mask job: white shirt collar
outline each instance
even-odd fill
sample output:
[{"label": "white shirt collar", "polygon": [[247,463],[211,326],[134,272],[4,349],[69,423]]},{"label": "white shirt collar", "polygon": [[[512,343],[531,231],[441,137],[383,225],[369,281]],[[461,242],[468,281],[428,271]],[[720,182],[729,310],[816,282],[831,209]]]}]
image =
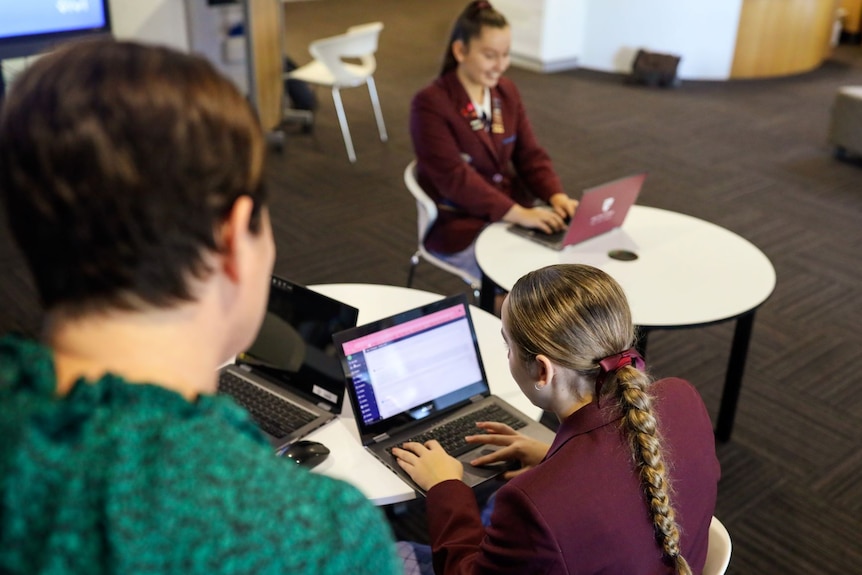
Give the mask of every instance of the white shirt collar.
[{"label": "white shirt collar", "polygon": [[486,117],[490,119],[492,114],[491,106],[491,102],[490,89],[486,87],[484,90],[484,95],[482,104],[474,101],[472,102],[477,112],[477,116],[481,118],[484,112]]}]

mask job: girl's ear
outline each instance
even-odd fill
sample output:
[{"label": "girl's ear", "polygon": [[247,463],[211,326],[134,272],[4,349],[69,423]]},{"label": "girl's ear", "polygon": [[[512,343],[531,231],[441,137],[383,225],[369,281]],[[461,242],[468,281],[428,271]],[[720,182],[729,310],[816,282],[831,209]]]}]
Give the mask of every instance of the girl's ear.
[{"label": "girl's ear", "polygon": [[552,361],[547,356],[540,354],[535,357],[531,370],[533,370],[536,381],[536,386],[542,388],[550,383],[553,379],[555,372],[555,367]]},{"label": "girl's ear", "polygon": [[451,49],[454,57],[457,62],[460,63],[465,59],[467,51],[467,46],[461,39],[455,40],[452,44]]}]

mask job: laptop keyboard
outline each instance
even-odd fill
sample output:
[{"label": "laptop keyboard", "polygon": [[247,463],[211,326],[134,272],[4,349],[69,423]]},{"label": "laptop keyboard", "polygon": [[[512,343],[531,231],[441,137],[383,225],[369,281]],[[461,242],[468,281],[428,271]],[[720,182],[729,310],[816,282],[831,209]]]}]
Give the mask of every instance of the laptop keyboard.
[{"label": "laptop keyboard", "polygon": [[240,377],[228,372],[223,372],[220,376],[218,388],[218,393],[230,396],[250,413],[254,421],[267,433],[277,438],[283,438],[315,419],[316,415],[286,400],[279,397]]},{"label": "laptop keyboard", "polygon": [[557,243],[562,242],[566,235],[568,229],[563,229],[555,232],[547,233],[541,230],[536,230],[536,234],[544,238],[548,241]]},{"label": "laptop keyboard", "polygon": [[[516,430],[524,427],[528,424],[497,405],[491,405],[484,408],[442,425],[404,441],[404,443],[413,442],[424,443],[435,438],[449,454],[456,457],[476,448],[476,444],[467,443],[463,438],[467,435],[473,435],[486,434],[484,430],[477,428],[475,424],[481,421],[493,421],[506,424]],[[386,450],[391,454],[391,447]]]}]

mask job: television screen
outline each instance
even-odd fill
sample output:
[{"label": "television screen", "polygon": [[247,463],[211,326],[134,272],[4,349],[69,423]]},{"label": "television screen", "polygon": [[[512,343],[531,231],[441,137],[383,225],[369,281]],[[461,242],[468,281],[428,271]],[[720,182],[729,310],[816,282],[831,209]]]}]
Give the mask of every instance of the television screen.
[{"label": "television screen", "polygon": [[109,33],[111,29],[108,6],[108,0],[0,0],[0,59],[26,56],[43,51],[62,41],[88,35]]}]

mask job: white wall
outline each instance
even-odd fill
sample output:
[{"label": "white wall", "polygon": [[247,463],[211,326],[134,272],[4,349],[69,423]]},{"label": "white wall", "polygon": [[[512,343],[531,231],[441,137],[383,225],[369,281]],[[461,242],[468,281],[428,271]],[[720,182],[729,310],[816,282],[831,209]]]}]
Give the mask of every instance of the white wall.
[{"label": "white wall", "polygon": [[193,52],[203,55],[223,73],[234,81],[243,93],[247,92],[248,74],[245,64],[245,40],[243,36],[234,39],[229,48],[227,44],[227,32],[231,25],[243,21],[243,9],[241,4],[209,6],[206,0],[110,0],[111,17],[115,38],[130,39],[170,46],[185,52]]},{"label": "white wall", "polygon": [[580,48],[585,40],[585,25],[588,0],[546,0],[546,12],[549,17],[545,21],[543,33],[542,52],[543,59],[552,62],[561,62],[575,60],[579,57]]},{"label": "white wall", "polygon": [[189,38],[188,36],[189,50],[204,56],[218,69],[233,81],[243,93],[248,93],[248,70],[246,66],[246,39],[244,35],[230,37],[228,33],[232,26],[243,23],[245,18],[242,5],[238,4],[209,6],[206,0],[186,0]]},{"label": "white wall", "polygon": [[496,9],[506,16],[512,29],[512,41],[511,52],[513,56],[521,56],[532,59],[540,60],[542,49],[542,36],[545,16],[544,3],[527,0],[497,0],[494,4]]},{"label": "white wall", "polygon": [[635,53],[639,48],[683,56],[677,73],[681,78],[700,79],[728,79],[732,65],[742,0],[723,0],[710,2],[683,0],[589,0],[586,16],[585,36],[580,62],[583,67],[613,72],[628,72]]},{"label": "white wall", "polygon": [[553,71],[577,66],[611,72],[628,73],[635,53],[640,48],[656,52],[673,53],[682,56],[678,73],[681,78],[698,79],[725,79],[729,77],[734,53],[739,19],[743,0],[720,0],[709,2],[701,0],[495,0],[494,5],[510,20],[513,35],[512,64],[538,70]]},{"label": "white wall", "polygon": [[152,43],[167,45],[183,51],[189,51],[186,15],[184,0],[110,0],[109,6],[114,36],[120,39],[132,39]]},{"label": "white wall", "polygon": [[512,29],[512,47],[511,52],[513,64],[540,71],[555,71],[576,67],[580,48],[583,43],[583,13],[586,0],[495,0],[494,5],[508,20]]}]

